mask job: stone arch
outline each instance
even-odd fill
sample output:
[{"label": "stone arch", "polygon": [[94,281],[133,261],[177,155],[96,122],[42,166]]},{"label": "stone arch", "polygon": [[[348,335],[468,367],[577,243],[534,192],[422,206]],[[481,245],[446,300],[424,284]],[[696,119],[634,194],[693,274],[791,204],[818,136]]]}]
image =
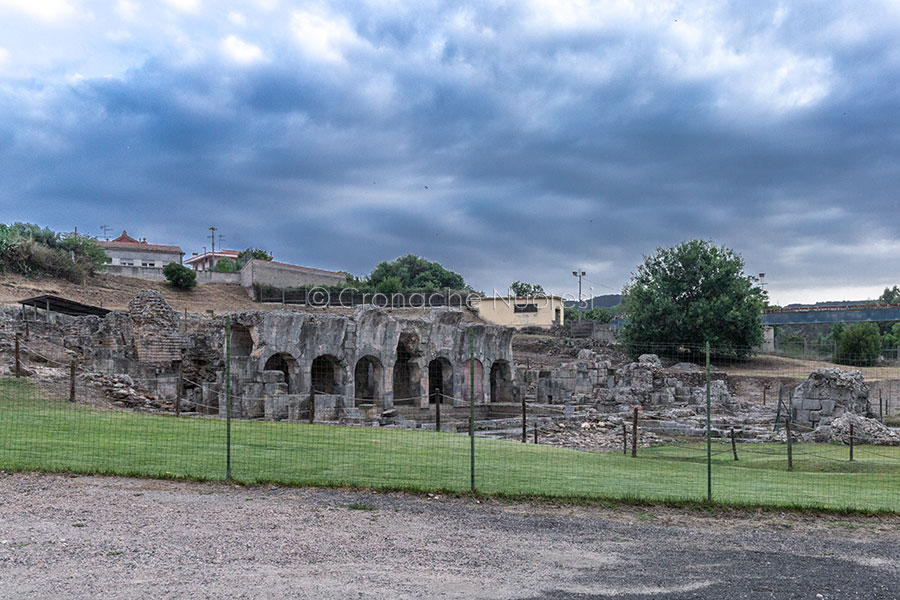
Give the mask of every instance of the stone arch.
[{"label": "stone arch", "polygon": [[441,403],[452,402],[453,390],[453,367],[451,362],[445,357],[436,357],[428,363],[428,393],[429,403],[436,403],[436,392],[440,391],[441,397]]},{"label": "stone arch", "polygon": [[340,393],[340,362],[335,356],[328,354],[324,354],[316,357],[312,362],[311,367],[311,385],[317,394],[336,394]]},{"label": "stone arch", "polygon": [[298,367],[296,359],[288,353],[274,353],[267,359],[263,368],[264,371],[279,371],[283,373],[284,377],[284,382],[288,387],[289,393],[295,393],[299,385],[298,376]]},{"label": "stone arch", "polygon": [[513,391],[512,371],[509,362],[505,360],[495,360],[491,366],[490,373],[490,398],[492,402],[514,402]]},{"label": "stone arch", "polygon": [[233,324],[231,327],[231,333],[230,348],[232,358],[238,358],[250,356],[253,350],[253,340],[249,328],[240,324]]},{"label": "stone arch", "polygon": [[471,396],[471,383],[472,365],[474,361],[474,403],[480,403],[484,401],[484,370],[482,362],[478,359],[470,359],[465,362],[463,370],[463,383],[462,396],[464,401],[468,402],[473,400]]},{"label": "stone arch", "polygon": [[384,369],[379,359],[369,354],[360,358],[357,362],[354,371],[354,396],[356,405],[365,404],[383,405],[384,379]]},{"label": "stone arch", "polygon": [[414,404],[420,395],[420,370],[419,365],[416,361],[416,356],[413,350],[414,346],[413,341],[409,336],[401,335],[397,346],[396,359],[393,369],[393,395],[394,403],[407,404]]}]

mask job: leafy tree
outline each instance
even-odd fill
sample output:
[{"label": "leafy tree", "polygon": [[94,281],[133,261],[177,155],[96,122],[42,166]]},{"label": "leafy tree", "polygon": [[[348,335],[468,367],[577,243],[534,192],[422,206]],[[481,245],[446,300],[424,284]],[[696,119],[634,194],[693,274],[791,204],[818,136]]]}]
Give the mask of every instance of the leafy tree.
[{"label": "leafy tree", "polygon": [[893,288],[886,288],[882,294],[878,299],[879,303],[888,304],[893,304],[900,303],[900,287],[895,285]]},{"label": "leafy tree", "polygon": [[865,366],[873,364],[879,357],[881,353],[881,336],[877,323],[868,323],[855,323],[844,328],[837,342],[836,361],[844,364]]},{"label": "leafy tree", "polygon": [[534,284],[518,281],[516,281],[511,283],[509,287],[515,296],[520,297],[529,297],[546,294],[541,284]]},{"label": "leafy tree", "polygon": [[697,348],[707,341],[717,352],[739,356],[747,355],[752,347],[763,342],[762,311],[765,304],[765,293],[756,284],[756,278],[744,274],[744,260],[731,249],[715,246],[707,240],[691,240],[672,247],[660,248],[652,255],[646,257],[624,289],[625,307],[629,321],[625,328],[624,336],[633,354],[661,349],[672,344]]},{"label": "leafy tree", "polygon": [[399,277],[395,276],[390,276],[378,283],[376,287],[377,292],[386,293],[394,293],[402,291],[403,285]]},{"label": "leafy tree", "polygon": [[273,261],[273,255],[265,250],[254,248],[247,248],[239,253],[235,262],[235,271],[241,270],[245,264],[251,260]]},{"label": "leafy tree", "polygon": [[884,333],[882,336],[882,348],[887,349],[894,349],[900,346],[900,323],[894,323],[889,331]]},{"label": "leafy tree", "polygon": [[192,288],[196,285],[196,274],[193,270],[174,262],[171,262],[163,268],[163,273],[167,280],[176,288],[188,290]]},{"label": "leafy tree", "polygon": [[612,319],[614,315],[613,311],[609,309],[600,307],[595,307],[582,312],[582,318],[591,321],[602,323],[609,323]]},{"label": "leafy tree", "polygon": [[[456,290],[465,288],[464,279],[458,274],[446,269],[436,262],[432,262],[412,254],[408,254],[391,262],[380,262],[367,278],[367,283],[379,291],[386,291],[389,287],[391,291],[412,290],[417,289],[430,291],[448,288]],[[399,289],[392,289],[396,287],[399,280]]]},{"label": "leafy tree", "polygon": [[217,261],[215,267],[215,272],[229,273],[233,273],[239,270],[236,265],[235,261],[227,258],[222,258]]}]

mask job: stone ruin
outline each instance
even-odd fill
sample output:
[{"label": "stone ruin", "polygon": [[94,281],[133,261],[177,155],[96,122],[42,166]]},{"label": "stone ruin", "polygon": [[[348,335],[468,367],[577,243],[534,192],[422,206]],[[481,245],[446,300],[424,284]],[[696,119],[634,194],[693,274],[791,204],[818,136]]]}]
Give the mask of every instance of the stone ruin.
[{"label": "stone ruin", "polygon": [[[423,319],[396,318],[378,307],[360,306],[351,316],[293,311],[247,311],[231,315],[231,373],[232,415],[241,418],[298,419],[308,415],[310,393],[315,391],[316,420],[376,420],[397,415],[397,408],[428,409],[438,397],[450,407],[469,403],[470,373],[474,372],[475,404],[512,400],[515,392],[511,345],[513,328],[464,322],[462,310],[436,307]],[[42,336],[61,340],[62,364],[76,358],[86,370],[81,377],[103,388],[114,404],[155,409],[172,409],[181,389],[179,408],[184,412],[225,413],[225,317],[180,317],[157,291],[143,290],[136,295],[126,311],[113,311],[104,317],[52,315],[43,323],[31,322],[34,346]]]},{"label": "stone ruin", "polygon": [[846,412],[865,417],[873,417],[869,401],[869,389],[860,370],[844,370],[837,368],[823,368],[812,371],[806,380],[795,388],[791,398],[792,421],[813,427],[830,425],[834,419],[840,417]]},{"label": "stone ruin", "polygon": [[310,392],[315,393],[316,416],[324,419],[373,420],[384,414],[396,415],[398,406],[429,409],[439,395],[451,407],[469,403],[470,373],[474,371],[475,404],[513,400],[514,388],[511,342],[514,329],[462,321],[462,311],[437,307],[424,319],[398,319],[372,306],[360,306],[349,316],[278,311],[253,311],[233,314],[232,337],[232,391],[240,400],[235,412],[246,418],[297,419],[308,413]]}]

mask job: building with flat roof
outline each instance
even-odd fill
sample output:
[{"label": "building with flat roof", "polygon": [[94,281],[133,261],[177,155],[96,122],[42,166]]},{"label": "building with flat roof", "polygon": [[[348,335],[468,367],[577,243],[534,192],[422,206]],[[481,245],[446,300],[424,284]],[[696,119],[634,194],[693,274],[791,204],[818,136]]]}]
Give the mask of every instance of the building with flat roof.
[{"label": "building with flat roof", "polygon": [[539,295],[531,297],[517,297],[513,296],[499,297],[483,297],[473,298],[470,302],[481,318],[494,324],[519,328],[528,326],[543,327],[561,326],[564,322],[564,299],[558,296]]}]

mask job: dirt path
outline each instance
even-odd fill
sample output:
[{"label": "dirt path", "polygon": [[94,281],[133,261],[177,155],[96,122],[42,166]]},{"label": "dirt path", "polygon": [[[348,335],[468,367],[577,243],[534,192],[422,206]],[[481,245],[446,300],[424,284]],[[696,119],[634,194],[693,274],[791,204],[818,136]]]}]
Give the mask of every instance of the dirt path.
[{"label": "dirt path", "polygon": [[288,489],[98,477],[0,473],[0,596],[7,598],[580,598],[838,598],[895,599],[900,588],[900,518],[838,518],[746,513],[710,515],[671,509],[561,507],[336,490]]}]

